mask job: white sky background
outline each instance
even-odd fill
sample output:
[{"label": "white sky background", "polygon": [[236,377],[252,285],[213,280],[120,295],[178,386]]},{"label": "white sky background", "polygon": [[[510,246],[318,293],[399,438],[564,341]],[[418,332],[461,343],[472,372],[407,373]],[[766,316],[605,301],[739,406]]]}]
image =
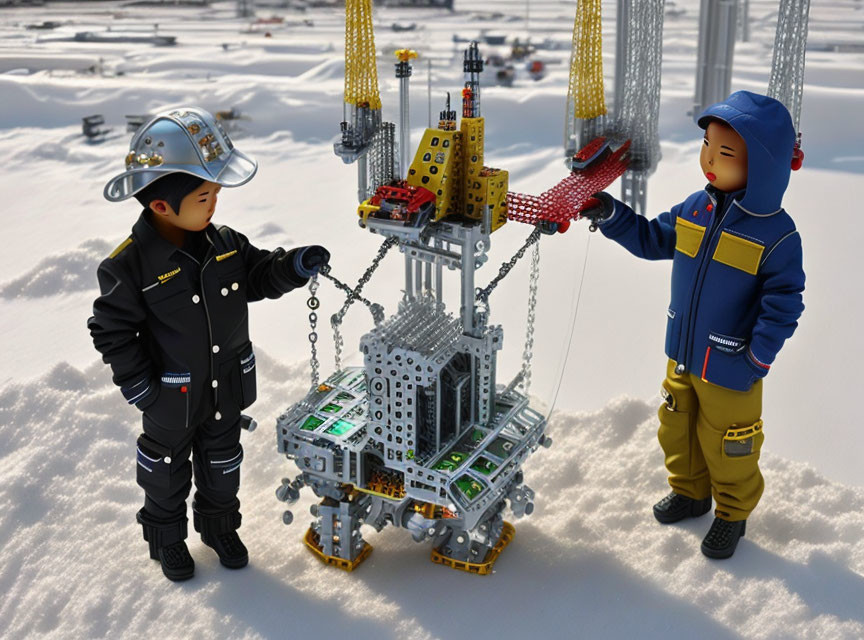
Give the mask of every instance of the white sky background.
[{"label": "white sky background", "polygon": [[[7,240],[0,258],[0,488],[0,621],[0,634],[67,637],[127,633],[159,612],[164,636],[180,620],[205,634],[275,636],[286,624],[279,612],[286,606],[298,627],[366,637],[413,632],[420,638],[449,635],[436,614],[444,603],[464,630],[515,637],[544,627],[553,637],[576,625],[596,634],[693,635],[698,628],[711,637],[780,637],[789,630],[806,637],[861,637],[864,557],[861,541],[864,436],[856,412],[862,355],[859,251],[864,239],[853,198],[862,185],[864,53],[808,51],[802,117],[805,169],[794,174],[783,203],[801,230],[807,279],[804,317],[765,382],[765,496],[732,565],[708,564],[697,551],[707,520],[676,529],[654,526],[648,509],[666,488],[652,414],[664,368],[663,342],[670,264],[640,261],[581,225],[556,238],[543,237],[533,392],[548,406],[558,379],[574,293],[588,245],[589,255],[573,341],[556,408],[568,414],[549,425],[556,446],[530,460],[525,473],[538,494],[536,515],[517,523],[517,540],[486,583],[428,565],[427,552],[395,529],[369,537],[377,552],[351,577],[320,569],[299,544],[311,498],[305,495],[292,528],[282,527],[272,491],[282,476],[294,473],[275,452],[271,429],[277,412],[300,397],[308,384],[305,291],[251,307],[252,336],[260,357],[261,397],[252,411],[262,428],[244,439],[244,536],[252,551],[251,569],[227,576],[195,541],[198,577],[184,587],[169,586],[149,560],[132,517],[140,501],[131,460],[138,418],[112,386],[84,327],[96,291],[95,266],[127,234],[138,213],[137,203],[110,204],[101,195],[105,181],[120,171],[129,141],[122,116],[192,103],[214,110],[237,107],[248,116],[234,135],[235,144],[260,160],[259,175],[245,187],[222,191],[215,221],[238,228],[263,248],[318,243],[331,248],[335,275],[355,282],[381,242],[356,226],[356,174],[331,153],[341,116],[343,15],[324,10],[284,16],[289,20],[313,19],[314,26],[272,27],[273,38],[249,32],[227,2],[205,9],[120,9],[120,3],[92,2],[0,11],[0,211]],[[561,137],[574,3],[531,3],[532,37],[560,40],[565,50],[541,52],[550,74],[538,84],[522,76],[513,88],[483,87],[487,164],[509,169],[512,190],[538,193],[562,178]],[[412,121],[415,144],[427,117],[425,57],[433,59],[433,118],[449,89],[456,105],[462,72],[451,34],[475,37],[481,29],[524,36],[524,3],[457,2],[457,13],[392,9],[375,12],[385,118],[396,119],[391,50],[408,44],[421,52],[412,81]],[[657,214],[705,185],[697,164],[701,132],[685,114],[692,102],[698,1],[675,3],[685,14],[665,21],[660,133],[664,158],[648,185],[648,209]],[[732,89],[766,90],[774,31],[773,2],[751,2],[752,42],[737,45]],[[500,383],[512,377],[521,361],[528,259],[492,297],[492,319],[505,325]],[[810,43],[862,43],[862,2],[813,3]],[[83,30],[146,30],[155,22],[180,41],[177,47],[47,42]],[[493,251],[477,282],[485,284],[527,236],[529,228],[511,223],[493,236]],[[368,296],[393,309],[401,287],[402,259],[389,257],[368,288]],[[102,144],[88,145],[79,134],[81,116],[102,112],[114,131]],[[472,606],[479,588],[490,589],[501,604],[496,622],[483,625]],[[614,2],[604,4],[607,88],[614,69]],[[347,352],[371,323],[358,307],[348,315]],[[66,22],[55,31],[26,31],[23,25],[46,19]],[[324,284],[324,308],[335,310],[341,299]],[[416,21],[421,30],[394,34],[388,25]],[[106,77],[75,72],[101,60]],[[506,16],[482,21],[467,11],[500,11]],[[83,561],[72,552],[68,540],[86,540]],[[322,370],[333,368],[326,330]],[[252,604],[237,605],[237,593],[251,594]],[[157,594],[151,608],[135,605]]]}]

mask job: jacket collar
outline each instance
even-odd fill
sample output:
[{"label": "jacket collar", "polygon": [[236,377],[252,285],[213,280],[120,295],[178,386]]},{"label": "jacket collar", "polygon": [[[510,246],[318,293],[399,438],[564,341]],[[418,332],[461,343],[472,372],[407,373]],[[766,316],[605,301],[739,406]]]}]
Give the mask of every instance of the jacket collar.
[{"label": "jacket collar", "polygon": [[717,215],[722,219],[726,213],[725,218],[725,224],[729,224],[732,220],[740,215],[743,212],[738,205],[731,212],[730,209],[733,203],[737,204],[745,196],[746,188],[731,192],[722,191],[709,184],[705,186],[705,190],[712,202],[717,208]]},{"label": "jacket collar", "polygon": [[[176,262],[175,253],[182,253],[197,262],[195,258],[160,235],[150,221],[151,214],[149,209],[144,209],[132,229],[133,233],[140,241],[148,257],[159,263],[165,262],[170,260]],[[215,244],[214,237],[218,234],[211,222],[204,230],[205,236],[212,248]]]}]

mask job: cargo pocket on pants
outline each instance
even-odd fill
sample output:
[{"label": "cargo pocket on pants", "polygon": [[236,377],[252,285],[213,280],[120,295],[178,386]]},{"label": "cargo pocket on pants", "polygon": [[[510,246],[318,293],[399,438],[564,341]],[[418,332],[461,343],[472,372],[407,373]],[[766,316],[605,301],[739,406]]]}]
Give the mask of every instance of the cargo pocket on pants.
[{"label": "cargo pocket on pants", "polygon": [[240,476],[239,470],[243,459],[243,449],[239,442],[235,446],[225,449],[212,451],[207,453],[208,475],[210,476],[212,489],[219,492],[235,494],[239,488]]},{"label": "cargo pocket on pants", "polygon": [[669,474],[687,476],[690,472],[689,456],[690,448],[690,412],[679,411],[677,402],[672,392],[664,382],[661,388],[661,395],[664,400],[658,411],[660,426],[658,430],[658,439],[665,454],[665,463]]},{"label": "cargo pocket on pants", "polygon": [[257,397],[256,364],[254,351],[251,343],[240,352],[240,358],[239,362],[240,370],[241,391],[242,399],[240,403],[240,410],[245,409],[255,402]]},{"label": "cargo pocket on pants", "polygon": [[753,457],[758,458],[764,438],[764,434],[762,430],[763,422],[760,420],[753,424],[744,427],[734,426],[730,427],[724,435],[722,443],[722,456],[724,460],[740,460]]},{"label": "cargo pocket on pants", "polygon": [[166,489],[170,486],[170,482],[172,458],[172,453],[170,449],[158,443],[145,434],[141,434],[137,441],[137,481],[139,485],[146,489],[150,487]]}]

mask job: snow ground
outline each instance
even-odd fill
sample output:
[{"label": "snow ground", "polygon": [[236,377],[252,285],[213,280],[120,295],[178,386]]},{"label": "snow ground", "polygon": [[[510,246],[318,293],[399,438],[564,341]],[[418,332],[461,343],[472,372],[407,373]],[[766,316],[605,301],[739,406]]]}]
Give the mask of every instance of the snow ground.
[{"label": "snow ground", "polygon": [[[244,438],[243,534],[253,554],[250,569],[229,573],[193,538],[197,577],[184,585],[169,585],[149,559],[133,517],[142,497],[133,477],[137,414],[123,403],[83,328],[96,292],[95,265],[127,234],[137,212],[135,204],[112,205],[101,198],[102,185],[121,168],[128,140],[122,116],[192,103],[214,110],[236,107],[249,116],[233,134],[238,145],[260,161],[259,175],[243,190],[224,190],[217,221],[239,228],[262,247],[320,243],[332,248],[336,276],[355,280],[378,246],[354,224],[354,168],[342,166],[329,149],[341,118],[343,17],[319,8],[287,19],[312,18],[314,26],[273,27],[271,39],[248,30],[226,1],[204,9],[127,8],[113,1],[0,10],[0,189],[7,242],[0,260],[0,460],[0,637],[163,636],[276,637],[290,633],[366,637],[636,637],[864,638],[864,476],[860,470],[864,438],[853,410],[864,343],[856,322],[862,306],[856,257],[864,239],[851,196],[864,174],[864,129],[859,116],[864,90],[864,54],[809,51],[802,117],[806,168],[794,175],[784,202],[802,231],[808,280],[802,324],[766,381],[765,495],[732,562],[711,563],[697,550],[709,520],[661,528],[648,512],[666,486],[653,416],[661,374],[669,265],[638,261],[582,227],[543,242],[534,389],[540,403],[552,404],[586,249],[589,253],[570,354],[549,431],[556,446],[539,452],[526,466],[527,481],[537,492],[537,511],[517,524],[517,536],[488,579],[466,576],[429,564],[427,548],[414,545],[403,531],[386,530],[368,537],[376,550],[363,567],[351,575],[322,569],[300,544],[311,497],[303,495],[294,525],[284,528],[272,490],[292,470],[276,453],[270,430],[278,412],[302,395],[308,384],[304,293],[252,308],[252,332],[259,356],[260,396],[253,413],[262,427]],[[544,51],[551,73],[539,83],[519,79],[513,89],[484,88],[488,162],[510,169],[513,190],[538,193],[561,178],[560,141],[568,52]],[[482,1],[470,7],[505,15],[481,21],[459,2],[456,11],[375,10],[384,112],[392,119],[397,98],[389,51],[409,43],[432,61],[435,114],[444,91],[458,92],[461,74],[450,35],[475,36],[483,30],[524,35],[524,3]],[[686,13],[666,21],[660,131],[664,158],[649,184],[649,209],[659,212],[702,186],[696,160],[700,134],[686,114],[692,95],[698,1],[676,2]],[[777,3],[752,1],[753,41],[737,46],[733,88],[765,90]],[[527,283],[525,269],[508,278],[492,299],[493,321],[505,323],[504,379],[516,372],[521,355],[524,319],[503,310],[522,308]],[[861,42],[864,9],[859,1],[813,3],[810,42]],[[158,20],[160,33],[179,36],[176,48],[60,41],[89,29],[144,30]],[[574,4],[548,1],[530,5],[534,37],[569,43]],[[401,274],[398,258],[388,257],[367,292],[393,309]],[[485,280],[520,245],[528,230],[512,225],[497,233]],[[420,58],[412,86],[414,141],[427,120],[426,66]],[[87,145],[80,136],[80,117],[99,112],[115,129],[101,145]],[[611,86],[615,3],[604,5],[607,86]],[[353,309],[346,346],[369,327],[368,317]],[[53,32],[26,31],[23,25],[44,20],[67,22]],[[417,32],[395,34],[391,22],[420,22]],[[321,288],[325,309],[340,303],[333,289]],[[104,75],[79,72],[95,63]]]}]

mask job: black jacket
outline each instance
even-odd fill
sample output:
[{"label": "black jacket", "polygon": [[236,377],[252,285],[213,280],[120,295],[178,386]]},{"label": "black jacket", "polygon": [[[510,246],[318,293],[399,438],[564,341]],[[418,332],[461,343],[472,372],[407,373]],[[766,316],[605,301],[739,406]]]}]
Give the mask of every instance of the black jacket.
[{"label": "black jacket", "polygon": [[95,300],[88,326],[95,345],[113,372],[113,380],[130,404],[135,404],[164,429],[184,429],[214,414],[217,419],[235,420],[241,410],[254,402],[256,396],[255,357],[248,333],[248,302],[279,296],[306,283],[294,268],[294,251],[277,249],[272,252],[255,248],[245,236],[225,226],[210,226],[191,237],[182,250],[160,236],[150,223],[146,209],[133,227],[132,234],[99,265],[97,276],[102,294]]}]

